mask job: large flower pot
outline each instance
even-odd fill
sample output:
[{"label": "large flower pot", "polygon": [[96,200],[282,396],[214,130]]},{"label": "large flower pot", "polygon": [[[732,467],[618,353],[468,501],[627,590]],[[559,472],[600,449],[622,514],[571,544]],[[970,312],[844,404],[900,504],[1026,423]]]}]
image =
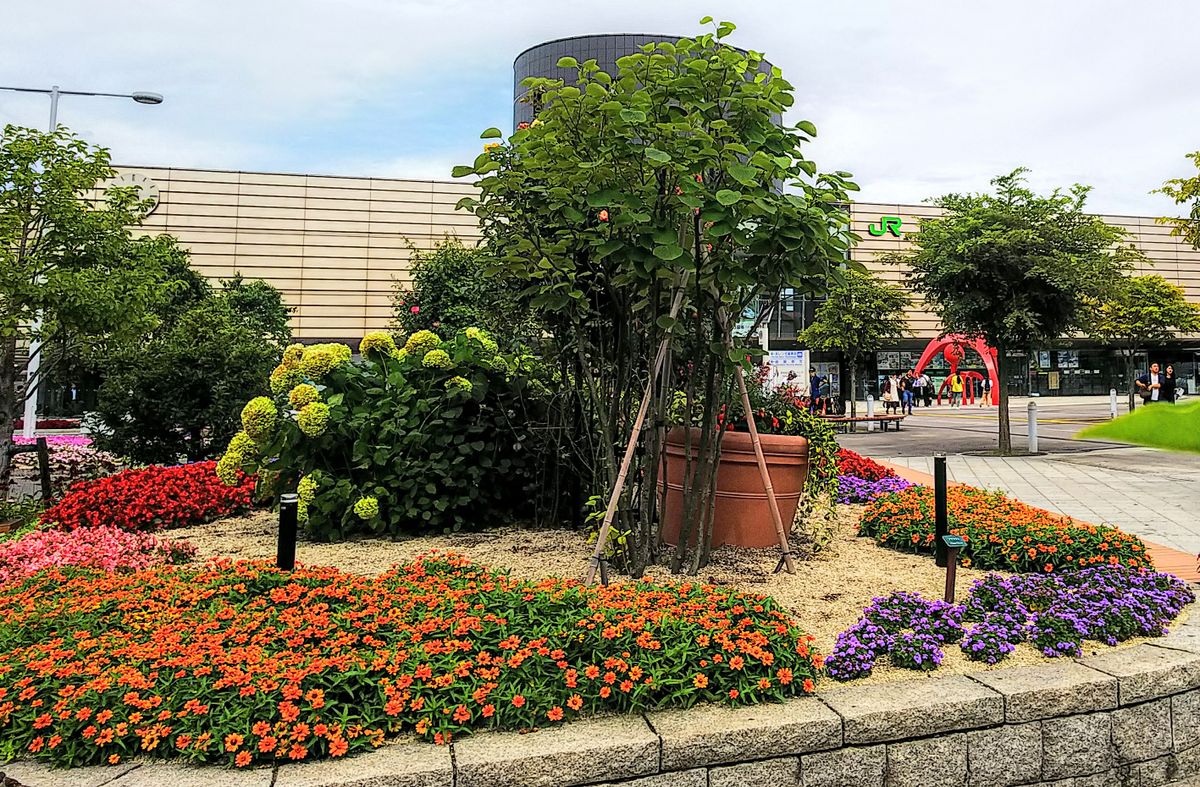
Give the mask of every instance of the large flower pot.
[{"label": "large flower pot", "polygon": [[[718,470],[712,541],[713,548],[724,545],[758,548],[776,546],[778,541],[770,506],[761,478],[750,435],[742,432],[726,432],[723,437]],[[789,533],[803,491],[809,467],[808,442],[804,437],[780,435],[760,435],[760,441],[785,529]],[[678,542],[683,516],[683,481],[686,462],[683,426],[669,430],[666,440],[663,481],[666,485],[666,504],[662,530],[663,542],[674,545]],[[693,458],[699,441],[700,430],[692,427]]]}]

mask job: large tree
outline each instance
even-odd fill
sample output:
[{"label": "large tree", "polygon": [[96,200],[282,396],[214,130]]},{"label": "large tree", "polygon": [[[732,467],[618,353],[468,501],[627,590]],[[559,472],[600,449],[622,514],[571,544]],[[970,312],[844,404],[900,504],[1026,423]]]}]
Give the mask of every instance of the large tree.
[{"label": "large tree", "polygon": [[1182,289],[1158,275],[1124,276],[1116,280],[1106,296],[1089,304],[1086,330],[1089,335],[1105,343],[1117,346],[1125,360],[1129,407],[1133,410],[1135,402],[1135,360],[1137,353],[1149,345],[1170,340],[1180,334],[1200,331],[1200,306],[1188,302]]},{"label": "large tree", "polygon": [[1122,246],[1126,233],[1083,211],[1089,187],[1077,185],[1042,196],[1025,186],[1025,168],[993,179],[994,193],[948,194],[931,201],[944,212],[939,217],[923,219],[917,232],[910,234],[911,250],[891,255],[892,260],[908,266],[910,282],[940,317],[944,331],[982,337],[997,350],[999,452],[1012,453],[1007,384],[1007,351],[1046,346],[1087,321],[1084,307],[1089,297],[1099,298],[1137,252]]},{"label": "large tree", "polygon": [[909,333],[905,314],[910,300],[902,289],[854,268],[846,268],[831,275],[828,298],[816,310],[813,323],[798,337],[798,341],[814,350],[840,352],[848,365],[851,416],[856,415],[857,389],[857,373],[864,358],[869,354],[896,343]]},{"label": "large tree", "polygon": [[[115,337],[138,335],[148,320],[147,307],[161,274],[162,244],[153,238],[133,238],[129,229],[142,221],[149,207],[132,189],[103,189],[104,183],[114,176],[107,150],[90,146],[63,128],[50,133],[8,125],[0,135],[0,490],[7,487],[13,423],[25,400],[18,392],[20,349],[39,339],[42,347],[56,348],[61,355],[77,354]],[[26,382],[24,390],[31,391],[52,369],[51,358],[43,357],[38,377]]]},{"label": "large tree", "polygon": [[[579,472],[597,479],[592,492],[608,498],[646,386],[654,392],[631,475],[634,491],[625,497],[617,526],[628,535],[630,568],[638,575],[657,549],[658,475],[668,407],[677,383],[698,428],[684,484],[685,545],[676,555],[692,572],[707,560],[720,432],[716,427],[719,408],[731,400],[731,365],[743,362],[749,350],[734,346],[731,324],[750,305],[777,298],[780,288],[820,289],[830,266],[842,261],[849,241],[843,204],[852,185],[848,173],[819,174],[803,150],[816,129],[807,120],[788,127],[776,121],[794,103],[792,86],[757,53],[740,51],[722,42],[735,26],[722,21],[713,33],[650,45],[617,60],[616,74],[565,56],[557,64],[573,71],[571,82],[532,78],[526,82],[541,108],[535,121],[503,142],[490,143],[472,165],[455,168],[455,176],[478,175],[479,195],[459,203],[477,215],[498,273],[522,282],[552,335],[553,354],[573,399],[564,410],[574,421]],[[652,375],[658,346],[666,338],[671,352],[666,375]],[[672,380],[669,371],[682,369],[686,380]],[[499,129],[487,130],[484,139],[501,138]]]},{"label": "large tree", "polygon": [[1160,223],[1170,224],[1173,228],[1172,234],[1183,238],[1194,247],[1200,248],[1200,150],[1186,155],[1198,169],[1197,174],[1187,178],[1180,178],[1169,180],[1156,192],[1170,197],[1178,204],[1190,207],[1187,217],[1167,217],[1159,219]]}]

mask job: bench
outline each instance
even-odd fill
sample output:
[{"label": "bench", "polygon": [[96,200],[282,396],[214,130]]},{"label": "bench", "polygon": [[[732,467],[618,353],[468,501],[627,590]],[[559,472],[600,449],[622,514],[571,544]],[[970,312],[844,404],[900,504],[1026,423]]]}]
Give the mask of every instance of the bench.
[{"label": "bench", "polygon": [[831,424],[837,432],[846,433],[855,431],[859,423],[878,423],[884,432],[888,431],[889,426],[894,426],[898,432],[906,415],[878,415],[876,416],[859,416],[855,417],[843,416],[819,416],[825,421]]}]

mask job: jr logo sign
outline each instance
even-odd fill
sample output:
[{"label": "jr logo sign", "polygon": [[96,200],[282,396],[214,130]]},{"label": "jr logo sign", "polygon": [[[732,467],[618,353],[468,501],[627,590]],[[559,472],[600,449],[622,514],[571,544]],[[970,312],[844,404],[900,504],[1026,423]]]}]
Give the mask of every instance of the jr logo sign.
[{"label": "jr logo sign", "polygon": [[902,219],[897,216],[881,216],[878,224],[872,224],[868,225],[868,231],[873,236],[881,236],[889,233],[895,237],[900,237],[900,231],[902,223]]}]

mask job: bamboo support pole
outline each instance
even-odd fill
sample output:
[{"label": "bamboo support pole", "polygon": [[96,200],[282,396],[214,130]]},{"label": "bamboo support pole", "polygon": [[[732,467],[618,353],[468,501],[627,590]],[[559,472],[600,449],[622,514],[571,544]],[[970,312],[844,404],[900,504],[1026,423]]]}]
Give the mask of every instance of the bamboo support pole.
[{"label": "bamboo support pole", "polygon": [[[665,337],[659,346],[630,436],[624,453],[617,478],[609,498],[604,518],[583,584],[590,585],[595,581],[596,574],[599,570],[606,585],[606,570],[604,554],[618,502],[625,486],[628,473],[654,390],[654,383],[660,373],[669,344],[669,337]],[[672,319],[676,318],[682,304],[687,274],[685,273],[673,300],[669,315]]]}]

